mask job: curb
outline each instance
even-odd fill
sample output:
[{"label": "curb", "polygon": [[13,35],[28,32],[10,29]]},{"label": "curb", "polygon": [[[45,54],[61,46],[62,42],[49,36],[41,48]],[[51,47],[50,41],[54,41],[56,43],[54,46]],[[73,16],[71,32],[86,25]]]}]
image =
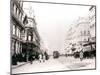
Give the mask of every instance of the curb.
[{"label": "curb", "polygon": [[15,69],[24,65],[30,63],[28,62],[21,64],[14,67],[12,67],[10,68]]}]

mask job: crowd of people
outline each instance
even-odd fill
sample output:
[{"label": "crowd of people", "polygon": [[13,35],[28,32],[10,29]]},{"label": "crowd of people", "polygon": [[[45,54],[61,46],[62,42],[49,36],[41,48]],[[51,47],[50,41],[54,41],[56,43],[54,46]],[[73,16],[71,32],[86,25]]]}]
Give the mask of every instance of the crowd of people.
[{"label": "crowd of people", "polygon": [[32,64],[34,60],[38,60],[41,64],[41,62],[46,62],[44,61],[49,59],[49,55],[45,52],[44,53],[40,53],[37,55],[33,55],[32,53],[29,57],[29,60],[31,64]]}]

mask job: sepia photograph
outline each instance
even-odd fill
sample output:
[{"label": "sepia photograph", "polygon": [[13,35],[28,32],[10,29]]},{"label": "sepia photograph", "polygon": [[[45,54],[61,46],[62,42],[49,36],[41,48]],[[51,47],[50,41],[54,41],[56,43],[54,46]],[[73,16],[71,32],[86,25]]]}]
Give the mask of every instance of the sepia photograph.
[{"label": "sepia photograph", "polygon": [[10,38],[11,46],[10,50],[11,66],[11,74],[13,75],[24,74],[28,74],[41,73],[65,71],[65,72],[70,71],[89,70],[95,70],[96,68],[96,6],[94,5],[71,4],[64,3],[44,2],[37,1],[31,0],[30,1],[24,0],[10,0],[10,33],[11,37]]}]

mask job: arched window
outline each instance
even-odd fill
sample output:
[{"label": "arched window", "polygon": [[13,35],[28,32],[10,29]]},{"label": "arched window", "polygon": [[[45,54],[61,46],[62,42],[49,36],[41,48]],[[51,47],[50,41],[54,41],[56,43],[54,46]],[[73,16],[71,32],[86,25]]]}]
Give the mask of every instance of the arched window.
[{"label": "arched window", "polygon": [[31,41],[31,36],[29,34],[28,38],[28,41]]}]

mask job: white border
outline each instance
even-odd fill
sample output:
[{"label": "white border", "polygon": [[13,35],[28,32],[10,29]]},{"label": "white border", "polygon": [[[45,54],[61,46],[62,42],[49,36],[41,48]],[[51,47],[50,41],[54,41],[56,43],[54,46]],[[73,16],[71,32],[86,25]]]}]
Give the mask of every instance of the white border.
[{"label": "white border", "polygon": [[[0,0],[0,75],[9,75],[10,73],[9,74],[10,70],[10,0]],[[100,37],[100,0],[37,0],[40,1],[52,2],[61,3],[72,3],[81,4],[85,4],[96,5],[97,7],[97,31],[96,29],[97,33],[97,70],[91,70],[85,71],[87,70],[83,71],[77,71],[63,72],[47,73],[42,73],[39,75],[76,75],[74,74],[81,75],[79,74],[84,75],[88,75],[86,74],[91,75],[98,75],[100,71],[100,63],[99,65],[100,61],[100,45],[99,47],[100,43],[99,41]]]}]

